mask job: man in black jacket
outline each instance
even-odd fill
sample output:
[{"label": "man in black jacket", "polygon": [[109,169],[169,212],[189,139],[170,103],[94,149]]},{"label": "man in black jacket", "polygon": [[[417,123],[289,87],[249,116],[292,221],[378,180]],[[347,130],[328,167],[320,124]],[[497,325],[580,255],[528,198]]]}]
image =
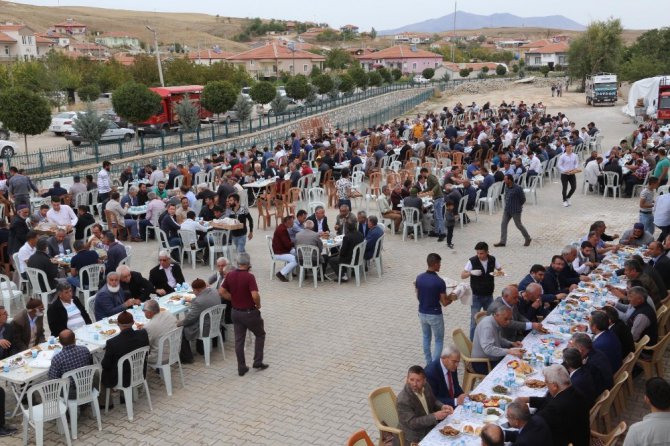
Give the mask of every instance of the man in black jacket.
[{"label": "man in black jacket", "polygon": [[[590,430],[589,409],[583,397],[571,384],[568,372],[563,366],[556,364],[542,369],[549,394],[544,397],[518,397],[517,401],[528,404],[538,410],[534,416],[542,417],[550,429],[553,440],[553,446],[566,446],[571,443],[575,446],[588,446],[590,442]],[[535,443],[544,445],[546,443]]]},{"label": "man in black jacket", "polygon": [[27,267],[38,269],[44,272],[47,278],[47,284],[43,283],[42,277],[40,279],[40,286],[44,289],[54,289],[57,283],[58,271],[58,266],[54,263],[52,263],[47,253],[48,247],[48,242],[46,238],[42,238],[37,241],[35,253],[30,257],[26,263]]},{"label": "man in black jacket", "polygon": [[563,350],[563,366],[569,371],[572,386],[576,388],[582,395],[586,401],[589,408],[591,408],[598,396],[595,392],[596,388],[594,384],[592,374],[584,365],[580,352],[575,348],[567,348]]},{"label": "man in black jacket", "polygon": [[91,324],[91,320],[84,307],[76,296],[73,296],[72,286],[65,282],[59,282],[56,288],[57,298],[48,306],[47,317],[50,332],[55,336],[65,329],[69,329],[73,331],[87,324]]},{"label": "man in black jacket", "polygon": [[506,415],[510,426],[518,430],[504,430],[505,442],[511,442],[515,446],[535,446],[539,445],[546,446],[552,446],[553,443],[551,431],[546,421],[540,416],[531,416],[528,406],[520,402],[512,402],[507,406]]},{"label": "man in black jacket", "polygon": [[30,211],[28,206],[24,204],[16,206],[16,214],[13,218],[9,229],[8,248],[8,252],[10,256],[15,253],[25,244],[27,235],[30,229],[27,224],[27,220]]},{"label": "man in black jacket", "polygon": [[95,223],[95,218],[90,214],[88,210],[88,206],[84,205],[80,205],[77,210],[78,219],[75,228],[75,240],[83,240],[85,236],[85,229],[89,226]]},{"label": "man in black jacket", "polygon": [[115,270],[119,274],[121,287],[125,295],[125,299],[138,299],[143,302],[149,300],[151,294],[157,291],[151,282],[143,277],[141,273],[135,271],[131,271],[129,267],[125,265],[121,265]]},{"label": "man in black jacket", "polygon": [[[329,265],[336,275],[335,278],[339,273],[339,264],[349,264],[353,261],[357,261],[359,259],[352,259],[355,246],[363,242],[364,238],[363,234],[356,230],[356,221],[354,218],[353,221],[347,223],[345,234],[343,238],[339,255],[332,257],[328,260]],[[348,281],[346,273],[341,276],[342,281]],[[361,250],[358,255],[362,255],[364,254]]]},{"label": "man in black jacket", "polygon": [[314,224],[313,231],[320,233],[329,233],[329,229],[328,222],[327,218],[325,214],[325,210],[323,206],[317,206],[314,211],[314,214],[308,217],[308,220],[311,220]]},{"label": "man in black jacket", "polygon": [[585,333],[574,333],[568,345],[579,350],[586,368],[592,375],[594,386],[594,391],[596,396],[600,395],[605,390],[610,390],[613,386],[613,372],[611,368],[610,361],[605,354],[600,351],[593,348],[593,344],[590,336]]},{"label": "man in black jacket", "polygon": [[150,270],[149,280],[155,288],[155,292],[160,296],[172,293],[177,284],[185,283],[185,280],[183,274],[179,265],[171,262],[170,256],[167,250],[162,250],[159,254],[159,265],[158,265]]},{"label": "man in black jacket", "polygon": [[0,306],[0,360],[12,356],[15,352],[13,334],[13,329],[12,324],[7,323],[8,317],[8,313],[4,306]]}]

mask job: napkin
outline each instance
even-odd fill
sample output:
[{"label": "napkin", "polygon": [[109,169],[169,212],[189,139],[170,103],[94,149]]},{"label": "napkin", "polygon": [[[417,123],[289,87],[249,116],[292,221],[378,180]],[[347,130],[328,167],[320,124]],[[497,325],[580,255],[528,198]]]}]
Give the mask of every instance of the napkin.
[{"label": "napkin", "polygon": [[50,368],[52,359],[56,352],[52,350],[50,351],[43,351],[45,350],[39,352],[37,357],[30,364],[30,366],[36,368]]}]

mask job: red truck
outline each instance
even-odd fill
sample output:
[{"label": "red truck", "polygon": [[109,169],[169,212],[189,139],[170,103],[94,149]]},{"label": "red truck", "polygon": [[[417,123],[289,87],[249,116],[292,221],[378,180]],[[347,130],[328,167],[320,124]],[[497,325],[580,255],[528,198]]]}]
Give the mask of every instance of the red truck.
[{"label": "red truck", "polygon": [[658,91],[657,119],[659,123],[670,123],[670,77],[665,76],[660,79]]},{"label": "red truck", "polygon": [[188,86],[154,87],[149,89],[161,96],[161,111],[139,125],[137,129],[139,133],[159,133],[163,131],[167,131],[179,125],[179,117],[176,111],[176,105],[181,102],[187,93],[190,100],[198,109],[200,119],[205,121],[214,115],[200,105],[200,98],[204,87],[197,85],[189,85]]}]

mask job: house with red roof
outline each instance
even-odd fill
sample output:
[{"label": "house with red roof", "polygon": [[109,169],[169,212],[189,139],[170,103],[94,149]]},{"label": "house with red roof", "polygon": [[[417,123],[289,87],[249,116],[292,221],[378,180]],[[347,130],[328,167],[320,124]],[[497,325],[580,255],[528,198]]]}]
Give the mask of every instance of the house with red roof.
[{"label": "house with red roof", "polygon": [[442,65],[442,55],[428,51],[416,48],[415,46],[397,45],[375,52],[362,54],[355,57],[366,71],[372,71],[382,67],[389,69],[400,69],[403,74],[420,74],[424,69],[429,68],[435,69]]},{"label": "house with red roof", "polygon": [[275,41],[267,42],[264,46],[251,49],[231,56],[226,59],[230,63],[244,67],[249,74],[257,79],[264,79],[275,78],[279,76],[283,73],[309,75],[314,67],[322,69],[326,57],[296,48],[291,45],[282,45]]},{"label": "house with red roof", "polygon": [[224,51],[217,47],[213,48],[204,49],[196,51],[192,51],[188,53],[188,59],[195,64],[200,65],[212,66],[215,63],[223,62],[227,62],[227,58],[232,56],[236,53]]},{"label": "house with red roof", "polygon": [[0,25],[0,61],[5,62],[9,62],[17,60],[30,60],[41,56],[38,53],[37,48],[35,32],[24,24],[5,23]]},{"label": "house with red roof", "polygon": [[113,31],[103,33],[95,37],[95,43],[104,46],[111,48],[118,48],[122,47],[131,48],[140,48],[140,40],[137,36],[124,32]]},{"label": "house with red roof", "polygon": [[560,65],[564,66],[568,65],[567,53],[569,48],[569,43],[565,41],[560,41],[556,42],[550,42],[538,47],[532,47],[525,51],[524,57],[526,65],[530,67],[539,67],[553,65],[553,66]]},{"label": "house with red roof", "polygon": [[56,32],[73,36],[82,36],[86,34],[87,30],[87,25],[80,23],[76,21],[72,18],[68,18],[63,22],[52,25]]}]

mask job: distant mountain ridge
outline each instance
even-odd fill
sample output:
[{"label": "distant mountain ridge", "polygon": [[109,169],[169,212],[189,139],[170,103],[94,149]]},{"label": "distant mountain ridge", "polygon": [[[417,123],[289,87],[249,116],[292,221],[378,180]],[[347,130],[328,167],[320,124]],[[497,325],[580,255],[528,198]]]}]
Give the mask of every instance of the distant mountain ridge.
[{"label": "distant mountain ridge", "polygon": [[[519,27],[528,27],[547,28],[577,31],[586,30],[585,26],[561,15],[557,15],[538,17],[521,17],[506,13],[497,13],[489,15],[481,15],[457,11],[456,16],[456,30],[468,30],[486,28]],[[447,32],[453,30],[454,22],[454,12],[442,17],[431,19],[394,29],[378,31],[380,35],[390,35],[405,32],[421,32],[430,33]]]}]

